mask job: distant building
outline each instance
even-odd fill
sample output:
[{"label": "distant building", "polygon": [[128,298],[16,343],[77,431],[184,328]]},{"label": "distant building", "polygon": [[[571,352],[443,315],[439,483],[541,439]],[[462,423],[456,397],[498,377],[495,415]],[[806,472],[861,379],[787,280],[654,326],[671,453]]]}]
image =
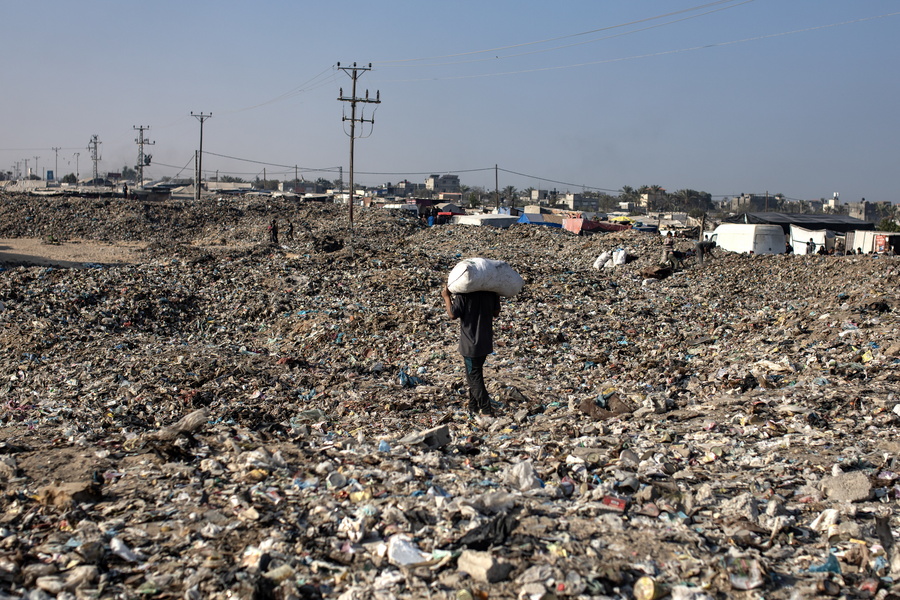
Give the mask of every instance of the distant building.
[{"label": "distant building", "polygon": [[549,199],[550,192],[548,190],[532,189],[528,198],[530,202],[539,204],[545,202]]},{"label": "distant building", "polygon": [[557,198],[557,203],[560,204],[573,211],[592,211],[596,212],[599,208],[599,200],[596,198],[585,198],[582,194],[572,193],[567,193],[563,196]]},{"label": "distant building", "polygon": [[413,196],[417,194],[425,188],[425,184],[419,183],[412,183],[407,180],[403,180],[393,185],[393,187],[389,182],[387,185],[389,192],[396,196],[404,197]]},{"label": "distant building", "polygon": [[873,223],[877,221],[877,209],[875,204],[867,201],[863,198],[859,203],[847,203],[848,211],[849,216],[864,221]]},{"label": "distant building", "polygon": [[666,190],[661,189],[657,191],[649,191],[640,195],[639,202],[639,206],[647,211],[660,209],[667,197]]},{"label": "distant building", "polygon": [[462,193],[458,192],[441,192],[437,194],[438,200],[442,202],[447,202],[456,204],[461,206],[463,204],[463,200]]},{"label": "distant building", "polygon": [[776,208],[776,204],[775,197],[767,194],[750,194],[744,193],[739,196],[732,198],[728,203],[728,207],[730,211],[738,213],[747,212],[762,212]]},{"label": "distant building", "polygon": [[436,194],[447,192],[460,192],[460,183],[459,176],[455,175],[432,175],[425,180],[425,188]]}]

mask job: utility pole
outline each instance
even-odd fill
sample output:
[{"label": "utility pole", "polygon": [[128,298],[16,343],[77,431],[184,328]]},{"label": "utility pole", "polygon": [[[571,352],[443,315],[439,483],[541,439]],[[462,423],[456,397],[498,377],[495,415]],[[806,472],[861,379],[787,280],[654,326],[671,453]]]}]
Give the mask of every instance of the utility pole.
[{"label": "utility pole", "polygon": [[34,165],[35,174],[41,179],[42,179],[38,166],[38,162],[39,156],[33,156],[35,162]]},{"label": "utility pole", "polygon": [[98,163],[100,159],[99,154],[99,144],[98,135],[94,134],[91,138],[88,148],[91,152],[91,159],[93,163],[93,179],[92,184],[95,185],[98,178]]},{"label": "utility pole", "polygon": [[24,158],[26,159],[23,159],[24,163],[24,173],[25,179],[28,179],[30,174],[28,168],[28,158]]},{"label": "utility pole", "polygon": [[368,89],[364,98],[356,97],[357,82],[362,73],[372,70],[371,63],[366,67],[358,67],[355,62],[351,67],[341,67],[341,63],[337,63],[337,68],[343,71],[351,77],[352,83],[351,93],[350,97],[345,97],[341,87],[338,101],[349,102],[351,106],[351,116],[342,115],[342,121],[350,121],[350,150],[349,177],[350,181],[349,204],[349,221],[351,232],[353,225],[354,183],[354,155],[355,127],[357,122],[374,124],[374,118],[366,119],[362,115],[357,119],[357,103],[369,103],[380,104],[380,92],[376,91],[376,99],[370,99]]},{"label": "utility pole", "polygon": [[137,169],[139,178],[138,185],[142,189],[144,180],[143,171],[143,167],[150,164],[152,157],[152,155],[147,154],[145,157],[144,150],[144,145],[153,145],[156,143],[144,139],[144,131],[149,130],[149,126],[133,126],[133,129],[139,131],[139,137],[135,140],[139,147]]},{"label": "utility pole", "polygon": [[200,181],[202,174],[202,163],[203,141],[203,125],[205,120],[212,117],[212,113],[207,114],[201,113],[194,114],[196,113],[191,112],[191,115],[199,120],[200,124],[200,143],[197,164],[197,173],[195,199],[199,202],[201,185]]},{"label": "utility pole", "polygon": [[495,189],[496,207],[499,213],[500,201],[499,189],[498,178],[498,166],[499,165],[495,164]]},{"label": "utility pole", "polygon": [[76,159],[76,184],[77,186],[78,182],[80,176],[79,169],[79,162],[80,152],[75,152],[74,155]]},{"label": "utility pole", "polygon": [[59,180],[58,169],[58,151],[62,148],[58,147],[53,147],[52,150],[54,151],[55,155],[55,161],[54,180]]}]

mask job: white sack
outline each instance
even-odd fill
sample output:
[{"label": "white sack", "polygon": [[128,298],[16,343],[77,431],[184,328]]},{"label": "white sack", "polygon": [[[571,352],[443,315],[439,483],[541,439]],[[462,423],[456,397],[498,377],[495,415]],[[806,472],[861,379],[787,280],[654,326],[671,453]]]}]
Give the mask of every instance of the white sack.
[{"label": "white sack", "polygon": [[626,264],[627,254],[626,250],[622,249],[618,249],[613,252],[613,264],[617,266]]},{"label": "white sack", "polygon": [[448,277],[447,288],[453,293],[470,293],[478,291],[491,291],[506,297],[511,297],[519,293],[524,285],[524,280],[509,264],[503,261],[480,258],[469,258],[458,263],[451,271]]},{"label": "white sack", "polygon": [[593,264],[593,269],[599,270],[603,268],[610,259],[611,255],[607,250],[597,257]]}]

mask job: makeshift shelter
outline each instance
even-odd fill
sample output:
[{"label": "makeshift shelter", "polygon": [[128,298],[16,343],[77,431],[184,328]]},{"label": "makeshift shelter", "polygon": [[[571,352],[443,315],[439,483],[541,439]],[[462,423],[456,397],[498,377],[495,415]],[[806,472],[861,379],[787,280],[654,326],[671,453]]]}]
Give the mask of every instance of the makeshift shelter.
[{"label": "makeshift shelter", "polygon": [[875,230],[875,224],[843,215],[805,214],[766,212],[758,213],[744,213],[725,218],[722,222],[731,223],[764,224],[775,224],[781,226],[785,234],[790,234],[790,225],[796,225],[809,230],[830,230],[834,232],[844,233],[856,230]]},{"label": "makeshift shelter", "polygon": [[452,203],[439,203],[436,205],[440,213],[449,213],[455,215],[461,215],[466,214],[464,210],[458,206]]},{"label": "makeshift shelter", "polygon": [[611,223],[602,221],[597,221],[581,218],[567,218],[563,220],[563,226],[566,230],[576,234],[584,232],[589,233],[619,231],[629,229],[629,225]]},{"label": "makeshift shelter", "polygon": [[896,254],[900,251],[900,233],[896,232],[876,231],[856,231],[848,232],[846,238],[846,247],[855,251],[861,249],[865,253],[884,253],[892,251]]},{"label": "makeshift shelter", "polygon": [[817,253],[821,247],[825,247],[826,251],[833,249],[838,236],[834,231],[825,229],[817,230],[812,230],[801,227],[797,225],[790,225],[790,243],[794,253],[799,255],[808,254],[807,249],[807,244],[811,239],[815,243],[816,247],[812,254]]},{"label": "makeshift shelter", "polygon": [[453,217],[452,222],[456,224],[464,225],[485,226],[495,227],[505,229],[518,222],[518,217],[499,214],[477,214],[475,215],[461,215]]},{"label": "makeshift shelter", "polygon": [[562,218],[555,215],[536,213],[532,213],[524,212],[519,218],[517,222],[527,224],[544,225],[552,227],[562,228]]}]

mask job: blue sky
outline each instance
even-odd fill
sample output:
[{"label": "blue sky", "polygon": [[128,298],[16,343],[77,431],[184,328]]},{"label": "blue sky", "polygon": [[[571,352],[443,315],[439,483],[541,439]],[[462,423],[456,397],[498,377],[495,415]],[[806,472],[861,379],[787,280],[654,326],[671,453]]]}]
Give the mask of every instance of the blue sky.
[{"label": "blue sky", "polygon": [[293,164],[308,178],[336,178],[339,165],[348,179],[349,147],[338,89],[349,95],[350,79],[336,64],[373,65],[361,76],[359,94],[381,92],[373,129],[356,142],[356,182],[373,185],[405,179],[420,182],[430,173],[458,173],[464,184],[494,188],[494,165],[499,165],[499,187],[618,190],[624,186],[659,185],[671,191],[689,187],[719,196],[766,191],[800,199],[827,197],[838,191],[844,201],[900,200],[894,179],[900,157],[898,102],[900,95],[900,3],[895,0],[646,0],[535,2],[529,0],[260,2],[36,0],[4,3],[0,54],[4,57],[0,115],[0,169],[10,170],[25,158],[31,167],[70,172],[90,173],[87,146],[93,133],[101,140],[102,174],[137,162],[136,126],[148,126],[153,160],[147,176],[190,176],[201,125],[190,112],[213,113],[204,126],[204,172],[244,177],[293,178]]}]

